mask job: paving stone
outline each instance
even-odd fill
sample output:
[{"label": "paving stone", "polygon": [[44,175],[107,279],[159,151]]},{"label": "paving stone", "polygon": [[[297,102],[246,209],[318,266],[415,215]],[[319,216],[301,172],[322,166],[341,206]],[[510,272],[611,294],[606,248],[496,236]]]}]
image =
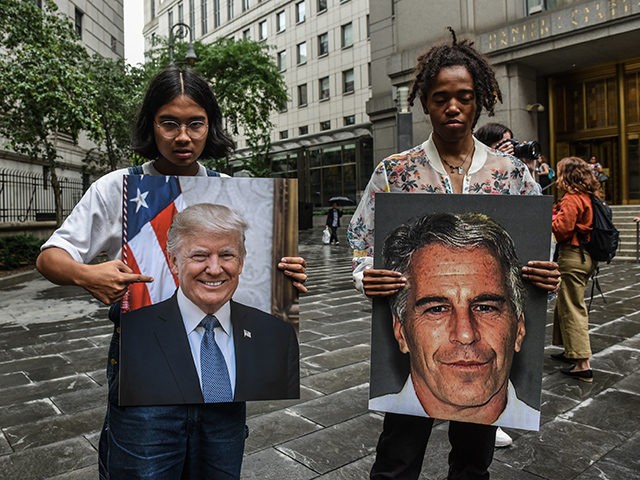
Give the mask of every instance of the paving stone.
[{"label": "paving stone", "polygon": [[242,470],[240,480],[304,480],[316,478],[317,474],[303,465],[284,454],[272,448],[270,448],[248,455],[244,456]]},{"label": "paving stone", "polygon": [[604,459],[609,462],[612,462],[626,467],[636,472],[640,472],[640,455],[637,454],[640,452],[640,432],[637,432],[634,436],[627,440],[619,446],[608,452]]},{"label": "paving stone", "polygon": [[523,470],[546,479],[569,479],[573,478],[583,471],[590,464],[599,460],[609,451],[623,442],[622,436],[577,423],[561,420],[546,423],[537,435],[524,435],[518,439],[517,448],[501,449],[496,450],[494,458],[513,467],[517,470]]},{"label": "paving stone", "polygon": [[90,443],[96,451],[97,453],[99,446],[99,441],[101,433],[102,427],[101,425],[100,429],[94,432],[88,433],[83,435],[86,440],[90,442]]},{"label": "paving stone", "polygon": [[309,346],[308,344],[301,344],[299,345],[300,351],[300,358],[302,359],[317,355],[325,352],[328,350],[321,348]]},{"label": "paving stone", "polygon": [[55,354],[87,348],[94,346],[94,345],[88,338],[76,338],[78,339],[73,339],[55,342],[41,343],[33,346],[36,353],[40,355],[44,355]]},{"label": "paving stone", "polygon": [[107,402],[107,389],[104,387],[97,386],[94,388],[88,388],[76,391],[64,393],[50,397],[54,405],[64,414],[71,414],[100,407],[106,406]]},{"label": "paving stone", "polygon": [[[356,461],[317,477],[318,480],[369,480],[369,473],[375,459],[375,455],[369,455]],[[422,480],[428,477],[421,476],[420,479]]]},{"label": "paving stone", "polygon": [[619,433],[628,437],[640,430],[640,415],[638,415],[638,407],[640,403],[640,396],[614,390],[607,390],[589,401],[585,402],[569,412],[563,414],[562,418],[594,427],[609,432]]},{"label": "paving stone", "polygon": [[42,342],[54,342],[67,339],[92,337],[98,335],[108,334],[112,332],[114,326],[110,325],[102,325],[89,328],[65,332],[63,331],[58,331],[51,333],[39,335]]},{"label": "paving stone", "polygon": [[34,358],[28,358],[0,363],[0,374],[16,372],[17,371],[22,371],[28,373],[37,369],[53,367],[54,366],[67,365],[70,363],[60,355],[49,355],[45,356],[41,356]]},{"label": "paving stone", "polygon": [[594,379],[593,383],[589,383],[570,378],[559,371],[560,365],[556,372],[543,378],[542,383],[543,390],[561,397],[566,397],[574,400],[581,401],[594,396],[606,389],[609,388],[622,379],[622,376],[606,372],[601,372],[594,368]]},{"label": "paving stone", "polygon": [[107,350],[101,347],[92,347],[86,349],[70,351],[63,354],[64,357],[74,366],[81,371],[93,370],[101,368],[105,365],[105,357],[109,354]]},{"label": "paving stone", "polygon": [[58,441],[70,439],[98,429],[102,427],[103,422],[106,409],[106,404],[105,407],[85,411],[70,415],[60,415],[28,424],[5,428],[4,432],[12,448],[17,451],[53,443]]},{"label": "paving stone", "polygon": [[606,324],[593,329],[593,333],[617,336],[623,339],[632,337],[640,333],[640,322],[632,321],[623,318],[612,321]]},{"label": "paving stone", "polygon": [[317,431],[290,441],[276,447],[280,451],[288,455],[309,468],[319,473],[324,473],[350,463],[374,452],[381,425],[381,420],[379,416],[370,413],[330,427]]},{"label": "paving stone", "polygon": [[614,388],[623,391],[640,395],[640,372],[637,372],[622,379],[614,385]]},{"label": "paving stone", "polygon": [[335,350],[359,344],[370,344],[371,334],[370,329],[368,329],[363,331],[355,332],[345,335],[326,337],[307,342],[307,346],[318,347],[324,351]]},{"label": "paving stone", "polygon": [[247,421],[250,433],[246,443],[245,452],[248,454],[282,443],[286,441],[306,434],[312,431],[321,429],[321,426],[307,419],[301,417],[288,410],[274,412],[249,418]]},{"label": "paving stone", "polygon": [[31,401],[18,403],[11,405],[0,407],[0,425],[3,429],[9,427],[17,425],[32,423],[48,417],[59,415],[59,411],[49,399],[40,399]]},{"label": "paving stone", "polygon": [[591,361],[592,368],[623,375],[627,375],[637,371],[640,360],[640,350],[622,347],[615,345],[594,356]]},{"label": "paving stone", "polygon": [[33,383],[26,385],[13,387],[3,390],[0,400],[0,405],[10,405],[21,401],[23,402],[78,389],[90,388],[96,385],[95,382],[85,375],[74,375],[64,378]]},{"label": "paving stone", "polygon": [[369,392],[368,385],[361,385],[302,403],[301,403],[289,409],[295,413],[325,427],[330,426],[367,413],[367,408]]},{"label": "paving stone", "polygon": [[[106,366],[93,371],[87,372],[86,371],[86,375],[96,382],[98,385],[105,386],[107,385],[106,370]],[[105,362],[106,364],[106,360],[105,358]]]},{"label": "paving stone", "polygon": [[368,360],[367,362],[361,362],[303,378],[300,383],[319,392],[327,394],[333,393],[338,391],[355,385],[368,384],[370,367]]},{"label": "paving stone", "polygon": [[288,408],[291,406],[316,398],[322,395],[321,393],[301,385],[300,391],[301,399],[283,400],[255,401],[247,402],[247,416],[250,417],[264,414]]},{"label": "paving stone", "polygon": [[[14,452],[10,445],[3,432],[0,429],[0,457],[3,455],[7,455]],[[0,478],[2,478],[2,472],[0,472]]]},{"label": "paving stone", "polygon": [[[530,473],[523,470],[519,470],[513,467],[499,461],[494,461],[489,469],[491,480],[540,480],[539,476]],[[439,478],[446,478],[446,476]]]},{"label": "paving stone", "polygon": [[97,461],[95,464],[87,467],[65,473],[61,475],[56,475],[55,477],[51,477],[45,480],[94,480],[98,478],[98,466]]},{"label": "paving stone", "polygon": [[370,346],[365,344],[361,344],[317,355],[304,359],[300,364],[306,367],[322,371],[326,371],[370,359]]},{"label": "paving stone", "polygon": [[0,456],[0,478],[8,480],[38,480],[59,475],[86,467],[95,463],[97,456],[96,452],[84,438],[74,438],[69,440],[26,450],[10,455]]},{"label": "paving stone", "polygon": [[65,364],[47,365],[40,368],[33,368],[28,374],[29,378],[34,382],[57,379],[67,377],[73,375],[82,374],[83,372],[74,365],[70,363]]},{"label": "paving stone", "polygon": [[0,374],[0,389],[14,386],[27,384],[32,381],[22,372],[13,372],[11,373]]}]

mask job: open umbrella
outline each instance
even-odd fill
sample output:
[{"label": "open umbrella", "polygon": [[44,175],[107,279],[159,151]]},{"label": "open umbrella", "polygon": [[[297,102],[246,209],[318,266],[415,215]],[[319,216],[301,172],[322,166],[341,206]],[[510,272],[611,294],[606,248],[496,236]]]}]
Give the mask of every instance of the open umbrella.
[{"label": "open umbrella", "polygon": [[329,198],[328,202],[330,205],[334,203],[336,203],[340,206],[351,206],[356,205],[356,202],[348,197],[344,196],[334,196],[330,198]]}]

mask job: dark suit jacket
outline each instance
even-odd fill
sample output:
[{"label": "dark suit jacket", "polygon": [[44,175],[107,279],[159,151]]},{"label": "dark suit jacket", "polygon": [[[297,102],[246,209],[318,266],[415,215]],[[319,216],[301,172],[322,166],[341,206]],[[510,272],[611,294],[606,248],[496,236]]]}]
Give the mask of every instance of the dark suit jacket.
[{"label": "dark suit jacket", "polygon": [[[204,402],[199,380],[175,294],[167,300],[124,314],[121,320],[121,344],[119,388],[120,405],[165,405],[199,403]],[[299,398],[299,346],[294,328],[289,324],[271,315],[257,309],[231,301],[231,320],[233,332],[236,367],[235,401]]]}]

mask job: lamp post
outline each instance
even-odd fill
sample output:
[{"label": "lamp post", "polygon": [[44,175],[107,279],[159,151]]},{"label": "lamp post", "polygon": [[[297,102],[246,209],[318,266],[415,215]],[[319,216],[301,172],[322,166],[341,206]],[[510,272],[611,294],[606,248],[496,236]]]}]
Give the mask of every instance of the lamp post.
[{"label": "lamp post", "polygon": [[412,115],[408,100],[409,88],[406,86],[398,86],[396,92],[396,103],[397,107],[396,116],[396,138],[398,151],[403,151],[409,149],[413,146],[413,132]]},{"label": "lamp post", "polygon": [[188,65],[192,66],[197,59],[191,35],[191,29],[186,23],[176,23],[171,28],[169,34],[169,64],[174,65],[174,46],[176,39],[183,39],[189,36],[189,41],[185,57],[185,61]]}]

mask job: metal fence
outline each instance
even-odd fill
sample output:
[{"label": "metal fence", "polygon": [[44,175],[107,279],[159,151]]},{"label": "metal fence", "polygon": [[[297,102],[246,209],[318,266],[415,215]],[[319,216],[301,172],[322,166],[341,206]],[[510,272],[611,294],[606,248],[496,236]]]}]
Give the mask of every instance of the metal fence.
[{"label": "metal fence", "polygon": [[[41,174],[16,170],[0,169],[0,222],[23,222],[55,220],[55,207],[53,190],[48,179]],[[70,179],[62,177],[60,179],[63,216],[67,216],[83,195],[83,184],[81,179]]]}]

